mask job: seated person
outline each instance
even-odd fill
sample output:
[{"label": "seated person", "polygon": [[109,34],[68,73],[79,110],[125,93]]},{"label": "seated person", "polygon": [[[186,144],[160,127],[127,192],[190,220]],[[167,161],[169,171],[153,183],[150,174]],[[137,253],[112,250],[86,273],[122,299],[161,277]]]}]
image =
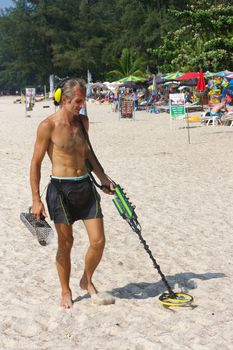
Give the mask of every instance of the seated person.
[{"label": "seated person", "polygon": [[221,120],[222,117],[225,112],[228,112],[228,109],[226,107],[226,99],[223,99],[221,102],[215,105],[214,106],[211,110],[210,112],[210,116],[219,116],[217,117]]},{"label": "seated person", "polygon": [[186,91],[185,96],[185,103],[192,103],[192,95],[190,91]]},{"label": "seated person", "polygon": [[200,101],[199,97],[195,94],[193,94],[192,101],[192,103],[197,105],[201,102]]}]

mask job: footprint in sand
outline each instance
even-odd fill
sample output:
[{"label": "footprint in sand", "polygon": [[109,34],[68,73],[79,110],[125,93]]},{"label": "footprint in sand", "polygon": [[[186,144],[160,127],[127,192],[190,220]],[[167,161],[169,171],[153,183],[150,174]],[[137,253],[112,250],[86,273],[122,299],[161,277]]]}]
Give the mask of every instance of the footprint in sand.
[{"label": "footprint in sand", "polygon": [[93,304],[102,305],[106,305],[115,304],[115,298],[110,295],[111,294],[101,292],[100,293],[91,295],[91,299]]}]

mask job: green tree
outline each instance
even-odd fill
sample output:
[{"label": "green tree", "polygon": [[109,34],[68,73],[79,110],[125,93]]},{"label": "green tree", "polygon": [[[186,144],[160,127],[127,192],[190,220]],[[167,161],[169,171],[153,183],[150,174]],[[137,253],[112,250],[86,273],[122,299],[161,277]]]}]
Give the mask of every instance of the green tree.
[{"label": "green tree", "polygon": [[[176,0],[76,0],[13,0],[15,5],[11,10],[1,12],[0,17],[0,87],[23,87],[27,84],[43,84],[48,83],[48,76],[53,73],[61,77],[68,76],[78,76],[86,78],[87,70],[91,70],[94,80],[106,78],[106,73],[116,68],[116,62],[120,59],[123,48],[129,48],[145,61],[147,61],[147,65],[153,72],[157,62],[147,51],[147,47],[157,47],[161,42],[161,38],[176,21],[169,16],[167,9],[173,7],[177,9],[181,8],[180,1]],[[144,66],[140,57],[140,66]]]},{"label": "green tree", "polygon": [[222,0],[215,1],[211,0],[191,0],[185,11],[171,11],[179,21],[180,25],[179,29],[169,33],[164,39],[163,45],[153,51],[157,59],[162,63],[160,68],[165,71],[173,71],[181,68],[183,71],[200,69],[216,71],[226,69],[233,69],[233,6],[231,2]]},{"label": "green tree", "polygon": [[141,76],[145,75],[146,62],[142,56],[138,56],[134,50],[126,48],[122,50],[122,52],[121,56],[119,60],[116,64],[116,69],[109,72],[107,75],[113,79],[120,79],[127,76],[132,75],[137,76]]},{"label": "green tree", "polygon": [[52,63],[49,43],[45,34],[45,27],[44,25],[45,19],[43,15],[47,10],[41,7],[38,12],[34,10],[39,8],[34,1],[18,0],[15,7],[12,10],[2,13],[0,20],[0,86],[4,86],[4,88],[13,88],[17,89],[24,88],[27,84],[34,85],[43,84],[48,77],[48,73],[52,71]]}]

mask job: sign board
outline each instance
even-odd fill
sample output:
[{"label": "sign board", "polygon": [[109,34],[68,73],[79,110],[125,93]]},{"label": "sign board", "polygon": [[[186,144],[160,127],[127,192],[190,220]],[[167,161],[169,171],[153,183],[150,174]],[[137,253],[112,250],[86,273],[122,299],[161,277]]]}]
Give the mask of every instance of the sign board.
[{"label": "sign board", "polygon": [[183,93],[178,93],[176,94],[169,94],[169,98],[170,114],[171,119],[181,119],[185,118],[186,114],[185,113],[185,97]]},{"label": "sign board", "polygon": [[120,113],[122,118],[130,118],[134,119],[134,103],[133,99],[127,96],[123,97],[122,97],[120,103],[121,108],[120,109]]},{"label": "sign board", "polygon": [[25,90],[26,94],[25,98],[26,108],[27,111],[32,111],[34,106],[35,102],[36,89],[34,88],[26,88]]},{"label": "sign board", "polygon": [[55,87],[55,78],[54,74],[51,74],[49,77],[49,97],[52,98],[53,96],[54,91]]}]

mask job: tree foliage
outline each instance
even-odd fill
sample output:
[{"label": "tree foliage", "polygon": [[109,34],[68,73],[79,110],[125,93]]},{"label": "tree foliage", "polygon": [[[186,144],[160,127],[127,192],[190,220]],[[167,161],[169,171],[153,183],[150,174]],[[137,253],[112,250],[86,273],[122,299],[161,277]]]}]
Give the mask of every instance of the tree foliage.
[{"label": "tree foliage", "polygon": [[178,29],[169,33],[164,39],[164,43],[157,49],[152,50],[161,64],[160,69],[167,71],[174,71],[182,67],[184,71],[191,70],[197,70],[201,68],[205,70],[216,71],[228,68],[233,70],[233,6],[232,1],[197,0],[193,0],[188,3],[186,10],[182,11],[174,10],[170,12],[178,19],[180,25]]},{"label": "tree foliage", "polygon": [[232,1],[192,0],[110,0],[14,0],[14,7],[0,12],[0,89],[7,88],[19,89],[29,85],[39,85],[48,84],[48,78],[50,74],[55,74],[60,77],[69,76],[78,76],[86,79],[87,69],[91,71],[93,80],[105,80],[110,72],[114,72],[120,77],[125,74],[139,71],[144,73],[147,67],[153,74],[161,67],[166,70],[185,69],[196,69],[201,65],[203,69],[215,70],[227,68],[232,70]]},{"label": "tree foliage", "polygon": [[121,56],[117,63],[116,64],[116,69],[109,72],[108,75],[110,78],[117,79],[117,80],[126,77],[130,75],[139,76],[143,76],[146,69],[146,60],[144,60],[142,56],[138,56],[136,52],[132,49],[123,48]]}]

